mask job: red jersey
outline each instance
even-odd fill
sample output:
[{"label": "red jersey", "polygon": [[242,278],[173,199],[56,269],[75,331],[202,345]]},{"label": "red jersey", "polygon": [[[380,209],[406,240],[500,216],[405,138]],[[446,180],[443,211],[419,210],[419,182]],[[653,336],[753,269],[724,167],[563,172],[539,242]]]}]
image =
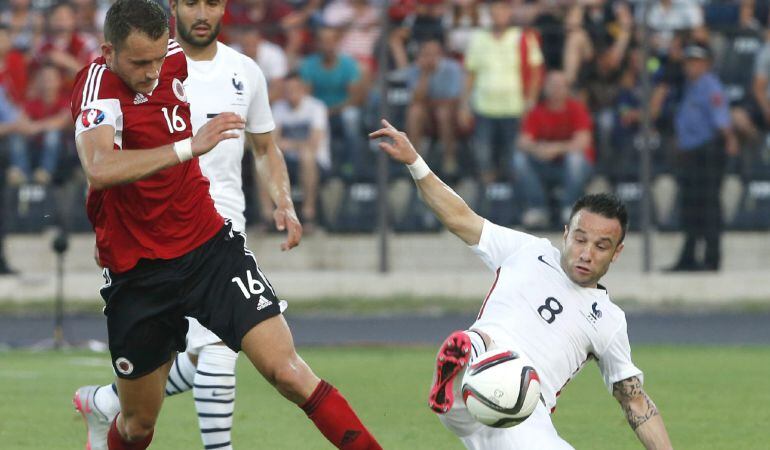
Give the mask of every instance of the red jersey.
[{"label": "red jersey", "polygon": [[[586,130],[591,132],[593,128],[591,117],[585,104],[573,99],[568,99],[563,110],[550,110],[545,102],[541,102],[526,115],[522,128],[523,132],[537,141],[569,141],[577,131]],[[593,145],[587,149],[585,154],[589,161],[595,161]]]},{"label": "red jersey", "polygon": [[[112,271],[119,273],[131,270],[140,259],[170,259],[186,254],[212,238],[225,222],[216,211],[209,193],[209,182],[201,173],[197,157],[186,162],[167,168],[139,181],[99,190],[88,187],[87,214],[94,228],[100,263]],[[177,43],[170,40],[167,56],[162,66],[157,86],[151,94],[139,94],[127,86],[117,75],[107,68],[103,57],[98,58],[78,73],[72,94],[71,109],[76,126],[76,135],[99,126],[110,125],[115,129],[114,151],[140,151],[174,143],[192,136],[189,105],[182,84],[187,76],[186,57]]]}]

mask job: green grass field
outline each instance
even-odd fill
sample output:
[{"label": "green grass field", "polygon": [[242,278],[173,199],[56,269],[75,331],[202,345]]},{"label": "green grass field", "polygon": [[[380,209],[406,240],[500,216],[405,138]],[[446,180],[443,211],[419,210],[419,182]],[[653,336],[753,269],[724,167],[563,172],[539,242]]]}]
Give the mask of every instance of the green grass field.
[{"label": "green grass field", "polygon": [[[770,348],[680,347],[642,346],[635,348],[635,361],[646,373],[646,388],[659,406],[677,449],[770,449],[770,437],[767,426],[770,421]],[[378,348],[305,348],[300,351],[318,373],[341,389],[386,449],[433,450],[463,449],[458,440],[444,429],[425,404],[435,348]],[[79,385],[108,382],[111,374],[107,355],[80,351],[64,353],[13,351],[0,354],[0,450],[51,450],[84,448],[84,425],[71,406],[71,395]],[[325,442],[299,409],[282,400],[251,368],[242,356],[238,369],[238,387],[233,440],[236,449],[332,449]],[[641,449],[614,400],[604,387],[595,365],[591,365],[566,388],[554,417],[559,433],[578,449]],[[165,450],[202,448],[197,431],[197,422],[190,394],[166,400],[152,448]]]}]

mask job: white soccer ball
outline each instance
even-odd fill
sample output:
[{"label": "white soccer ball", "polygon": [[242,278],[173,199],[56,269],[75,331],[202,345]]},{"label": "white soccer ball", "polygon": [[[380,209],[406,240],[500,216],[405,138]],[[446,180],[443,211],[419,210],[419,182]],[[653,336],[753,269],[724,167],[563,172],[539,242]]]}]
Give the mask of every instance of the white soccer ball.
[{"label": "white soccer ball", "polygon": [[512,350],[496,349],[481,354],[467,369],[462,381],[462,395],[468,411],[477,421],[490,427],[505,428],[519,424],[531,415],[540,399],[540,382],[539,377],[531,362],[524,356]]}]

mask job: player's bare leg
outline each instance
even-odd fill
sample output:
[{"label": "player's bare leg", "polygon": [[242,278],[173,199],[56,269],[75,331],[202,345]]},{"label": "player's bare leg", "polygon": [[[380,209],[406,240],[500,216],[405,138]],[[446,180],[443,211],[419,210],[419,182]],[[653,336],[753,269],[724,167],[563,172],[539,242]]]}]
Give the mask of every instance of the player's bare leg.
[{"label": "player's bare leg", "polygon": [[255,367],[282,395],[302,408],[325,437],[339,449],[352,450],[377,450],[382,448],[361,422],[345,399],[333,386],[317,377],[309,367],[296,352],[290,330],[283,316],[277,315],[260,323],[249,331],[242,340],[242,349]]},{"label": "player's bare leg", "polygon": [[436,368],[429,397],[429,407],[438,414],[446,414],[450,409],[454,401],[454,395],[453,388],[455,379],[462,373],[471,360],[489,348],[489,338],[482,332],[475,330],[462,331],[458,330],[450,334],[442,344],[436,358]]},{"label": "player's bare leg", "polygon": [[147,375],[134,379],[126,379],[118,378],[116,383],[120,400],[121,412],[114,420],[108,434],[108,449],[113,450],[141,450],[147,448],[151,442],[155,425],[164,397],[164,391],[169,371],[172,365],[171,360]]}]

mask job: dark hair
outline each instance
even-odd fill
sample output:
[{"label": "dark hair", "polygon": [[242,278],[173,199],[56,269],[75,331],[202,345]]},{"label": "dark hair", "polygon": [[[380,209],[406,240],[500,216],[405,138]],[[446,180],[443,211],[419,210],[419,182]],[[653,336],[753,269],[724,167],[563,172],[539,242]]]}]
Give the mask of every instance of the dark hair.
[{"label": "dark hair", "polygon": [[116,50],[120,48],[132,30],[138,30],[153,40],[157,40],[169,30],[169,21],[165,12],[159,4],[151,0],[117,0],[109,9],[106,15],[104,26],[104,33],[105,41],[111,43]]},{"label": "dark hair", "polygon": [[620,223],[622,231],[621,237],[618,244],[623,242],[628,228],[628,214],[624,203],[616,196],[610,193],[588,194],[577,200],[572,209],[569,218],[570,222],[577,212],[584,210],[597,214],[610,219],[617,219]]},{"label": "dark hair", "polygon": [[290,70],[284,78],[285,82],[286,81],[293,79],[297,79],[300,81],[304,81],[302,77],[300,72],[297,70]]}]

